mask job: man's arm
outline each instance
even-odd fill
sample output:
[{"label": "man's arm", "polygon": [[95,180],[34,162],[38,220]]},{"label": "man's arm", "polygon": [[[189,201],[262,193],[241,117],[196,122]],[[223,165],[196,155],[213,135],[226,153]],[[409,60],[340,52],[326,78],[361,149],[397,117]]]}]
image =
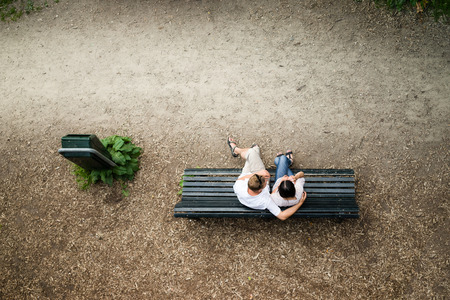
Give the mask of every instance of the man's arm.
[{"label": "man's arm", "polygon": [[270,173],[266,170],[264,170],[266,169],[259,171],[253,174],[257,174],[265,178],[265,182],[264,187],[265,188],[270,181]]},{"label": "man's arm", "polygon": [[237,179],[238,180],[244,180],[251,177],[252,175],[253,177],[253,174],[249,174],[244,176],[243,176]]},{"label": "man's arm", "polygon": [[300,200],[297,204],[285,210],[280,212],[276,217],[279,219],[283,221],[287,219],[291,216],[301,207],[305,200],[307,195],[306,192],[303,192],[302,198]]}]

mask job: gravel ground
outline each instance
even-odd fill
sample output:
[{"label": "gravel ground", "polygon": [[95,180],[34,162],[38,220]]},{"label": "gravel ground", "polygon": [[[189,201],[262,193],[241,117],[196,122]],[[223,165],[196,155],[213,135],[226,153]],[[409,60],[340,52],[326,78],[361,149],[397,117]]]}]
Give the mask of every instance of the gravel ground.
[{"label": "gravel ground", "polygon": [[[138,1],[60,1],[41,11],[24,16],[17,22],[0,24],[0,80],[0,131],[4,141],[0,146],[0,237],[0,299],[434,299],[447,299],[449,292],[449,196],[450,27],[411,12],[394,13],[378,8],[370,1]],[[180,199],[178,185],[185,167],[239,168],[244,164],[231,156],[225,140],[231,134],[243,147],[257,141],[268,169],[277,151],[294,149],[295,168],[353,168],[356,172],[357,199],[361,212],[361,219],[340,221],[325,219],[260,220],[248,219],[174,219],[173,208]],[[102,138],[114,134],[131,136],[134,143],[143,148],[141,168],[130,187],[130,197],[122,198],[118,184],[111,188],[100,183],[83,192],[77,187],[69,162],[57,153],[61,137],[69,133],[93,133]]]}]

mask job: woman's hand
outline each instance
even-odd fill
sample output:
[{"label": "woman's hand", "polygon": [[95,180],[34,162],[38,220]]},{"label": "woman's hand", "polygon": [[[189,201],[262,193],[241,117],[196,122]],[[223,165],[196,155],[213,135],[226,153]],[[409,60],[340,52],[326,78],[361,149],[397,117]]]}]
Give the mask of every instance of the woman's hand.
[{"label": "woman's hand", "polygon": [[298,172],[295,176],[296,179],[303,178],[304,176],[304,172],[300,171],[301,172]]}]

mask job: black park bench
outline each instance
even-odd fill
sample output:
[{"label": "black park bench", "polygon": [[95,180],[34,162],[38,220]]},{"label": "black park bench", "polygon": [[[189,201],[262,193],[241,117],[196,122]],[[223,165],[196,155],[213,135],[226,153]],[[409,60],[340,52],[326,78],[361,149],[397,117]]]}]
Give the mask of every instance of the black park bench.
[{"label": "black park bench", "polygon": [[[240,174],[242,169],[186,169],[183,176],[182,187],[183,185],[181,202],[177,203],[174,209],[174,216],[191,218],[208,217],[275,217],[267,210],[256,210],[246,207],[239,202],[233,190],[234,183]],[[353,169],[301,169],[305,174],[305,182],[304,189],[307,193],[307,197],[304,203],[292,217],[320,217],[359,218],[359,209],[355,199],[355,177]],[[271,188],[274,182],[275,170],[268,170],[271,175]],[[301,170],[293,170],[294,174]]]}]

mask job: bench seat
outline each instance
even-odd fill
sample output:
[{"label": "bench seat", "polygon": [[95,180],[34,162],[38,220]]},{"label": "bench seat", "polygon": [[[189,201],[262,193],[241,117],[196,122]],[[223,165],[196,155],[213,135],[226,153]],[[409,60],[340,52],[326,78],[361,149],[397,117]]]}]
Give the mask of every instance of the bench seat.
[{"label": "bench seat", "polygon": [[[241,172],[241,169],[185,169],[183,177],[183,186],[181,202],[177,203],[174,209],[174,217],[181,217],[195,218],[204,217],[257,217],[261,218],[276,217],[267,210],[257,210],[246,207],[239,202],[233,190],[233,186]],[[306,217],[359,218],[359,209],[355,197],[355,180],[354,171],[350,169],[304,169],[300,170],[293,170],[294,174],[302,170],[305,174],[305,182],[304,189],[307,193],[307,200],[292,217]],[[275,170],[270,169],[271,178],[270,187],[274,185]]]}]

